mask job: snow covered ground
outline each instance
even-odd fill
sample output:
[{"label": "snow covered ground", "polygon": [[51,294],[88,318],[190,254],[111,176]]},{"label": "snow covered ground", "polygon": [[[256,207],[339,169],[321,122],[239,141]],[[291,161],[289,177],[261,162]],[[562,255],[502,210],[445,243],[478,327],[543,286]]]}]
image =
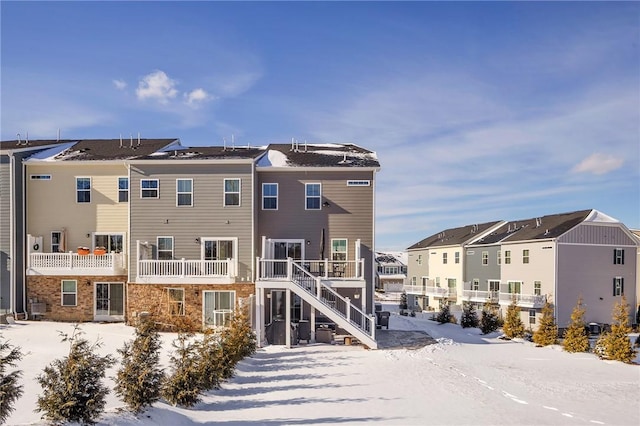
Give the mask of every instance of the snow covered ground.
[{"label": "snow covered ground", "polygon": [[[195,409],[187,410],[160,403],[137,418],[118,409],[122,404],[113,393],[109,397],[106,412],[99,425],[170,425],[175,426],[208,424],[239,425],[251,424],[270,425],[328,424],[469,425],[583,425],[587,424],[640,425],[640,366],[600,360],[592,354],[568,354],[558,346],[538,348],[528,341],[501,341],[496,333],[483,337],[477,329],[465,329],[453,324],[440,325],[428,319],[429,314],[419,314],[414,318],[391,315],[389,334],[399,330],[423,330],[439,342],[419,349],[367,350],[359,346],[327,345],[301,345],[291,349],[275,346],[260,349],[256,355],[240,363],[235,377],[218,390],[207,393]],[[20,363],[25,391],[7,425],[46,424],[34,410],[37,397],[42,390],[34,379],[50,361],[67,353],[68,345],[60,342],[58,331],[72,332],[72,324],[20,321],[15,325],[0,327],[0,335],[28,353]],[[122,324],[87,324],[80,326],[90,341],[100,338],[103,343],[101,353],[113,352],[133,336],[133,329]],[[164,348],[167,352],[176,334],[163,334]],[[165,366],[169,356],[165,353],[163,359]],[[116,375],[113,368],[108,375]]]}]

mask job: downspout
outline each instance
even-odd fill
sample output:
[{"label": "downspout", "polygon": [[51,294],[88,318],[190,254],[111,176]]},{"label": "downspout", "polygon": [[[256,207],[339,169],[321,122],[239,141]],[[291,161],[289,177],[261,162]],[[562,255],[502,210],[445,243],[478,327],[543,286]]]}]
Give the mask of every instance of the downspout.
[{"label": "downspout", "polygon": [[[128,188],[127,224],[126,247],[128,248],[126,253],[123,253],[123,261],[126,266],[127,274],[127,282],[125,288],[125,301],[124,314],[125,324],[129,319],[128,311],[129,313],[129,284],[131,281],[131,263],[130,259],[131,247],[131,203],[132,199],[131,192],[131,166],[129,162],[125,160],[124,164],[127,170]],[[138,255],[136,255],[136,263],[138,259]]]},{"label": "downspout", "polygon": [[11,262],[10,263],[11,269],[9,291],[10,303],[9,312],[15,315],[15,293],[14,288],[16,285],[16,263],[15,259],[16,249],[16,240],[14,231],[15,229],[15,206],[14,199],[15,177],[15,158],[13,153],[9,153],[10,163],[10,190],[9,194],[10,214],[10,229],[9,234],[11,239],[9,253]]},{"label": "downspout", "polygon": [[26,173],[26,169],[24,168],[21,160],[20,170],[20,174],[22,178],[22,239],[23,243],[22,252],[22,258],[23,264],[21,270],[22,277],[23,297],[23,304],[22,311],[25,315],[25,319],[27,319],[27,292],[26,267],[26,252],[27,252],[25,243],[26,231]]},{"label": "downspout", "polygon": [[372,240],[372,244],[370,262],[370,275],[372,282],[372,287],[371,296],[367,295],[370,299],[368,302],[370,303],[371,311],[368,311],[366,305],[364,311],[365,313],[374,313],[375,299],[375,260],[374,262],[375,257],[376,243],[375,244],[376,228],[376,185],[376,181],[375,179],[377,171],[375,169],[372,173],[373,180],[372,195]]}]

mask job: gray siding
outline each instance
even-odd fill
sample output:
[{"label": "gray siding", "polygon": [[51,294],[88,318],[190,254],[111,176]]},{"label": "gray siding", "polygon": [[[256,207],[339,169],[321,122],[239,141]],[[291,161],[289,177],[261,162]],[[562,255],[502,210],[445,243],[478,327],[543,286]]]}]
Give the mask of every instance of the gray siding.
[{"label": "gray siding", "polygon": [[11,275],[10,252],[11,254],[10,215],[11,202],[10,199],[10,162],[9,157],[4,155],[0,157],[0,312],[7,312],[10,306],[9,299],[10,291]]},{"label": "gray siding", "polygon": [[637,267],[636,248],[625,248],[625,260],[623,265],[613,265],[613,246],[594,246],[558,244],[557,291],[557,322],[559,327],[564,328],[569,324],[571,313],[577,302],[579,296],[582,296],[586,311],[585,316],[586,322],[611,323],[614,304],[619,301],[620,297],[613,297],[613,277],[624,277],[624,293],[630,306],[630,319],[635,313],[636,309],[634,305],[636,298],[635,272]]},{"label": "gray siding", "polygon": [[[302,239],[308,242],[305,248],[305,258],[310,259],[319,259],[321,242],[322,229],[325,228],[325,244],[324,257],[329,258],[331,254],[331,238],[346,238],[348,242],[348,260],[355,260],[354,246],[357,239],[361,240],[361,257],[365,259],[365,276],[368,294],[373,294],[373,234],[374,172],[353,169],[344,171],[333,170],[327,171],[282,171],[258,172],[258,183],[256,187],[256,203],[258,211],[258,228],[256,246],[256,256],[262,256],[260,238],[264,236],[273,239]],[[329,206],[322,206],[320,210],[305,210],[305,183],[321,183],[322,197],[321,203],[328,202]],[[262,210],[262,183],[278,183],[278,210]],[[347,186],[347,180],[371,180],[371,186]]]},{"label": "gray siding", "polygon": [[[174,236],[174,258],[201,259],[201,245],[195,242],[195,238],[212,237],[238,237],[238,281],[245,281],[253,275],[251,246],[252,240],[252,202],[253,198],[251,164],[239,165],[189,164],[143,165],[137,164],[131,167],[130,185],[130,264],[131,278],[137,275],[136,250],[136,240],[146,241],[155,246],[157,236]],[[241,178],[241,206],[223,206],[224,178]],[[193,179],[193,207],[176,207],[176,180],[179,178]],[[159,179],[159,199],[140,199],[140,179]]]},{"label": "gray siding", "polygon": [[559,243],[587,244],[624,246],[635,245],[635,243],[620,225],[596,225],[588,223],[582,223],[558,239]]},{"label": "gray siding", "polygon": [[[475,279],[479,279],[479,291],[489,291],[488,280],[498,280],[501,278],[500,271],[500,265],[497,264],[497,252],[501,249],[498,244],[493,246],[469,247],[465,248],[464,266],[465,264],[464,279],[465,282],[471,282]],[[488,265],[482,265],[482,252],[488,252]]]}]

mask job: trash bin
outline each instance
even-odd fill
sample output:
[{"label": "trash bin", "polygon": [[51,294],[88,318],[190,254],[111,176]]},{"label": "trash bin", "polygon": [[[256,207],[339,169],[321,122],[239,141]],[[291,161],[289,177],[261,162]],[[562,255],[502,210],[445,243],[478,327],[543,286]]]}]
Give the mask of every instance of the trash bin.
[{"label": "trash bin", "polygon": [[593,335],[597,335],[600,334],[601,330],[601,328],[600,324],[591,322],[593,323],[589,323],[588,328],[589,326],[589,333]]},{"label": "trash bin", "polygon": [[308,343],[310,341],[311,337],[311,326],[309,321],[305,320],[301,320],[298,324],[298,339],[300,340],[304,340]]},{"label": "trash bin", "polygon": [[321,328],[316,329],[316,334],[315,338],[317,343],[331,343],[333,339],[333,330],[330,328],[321,327]]},{"label": "trash bin", "polygon": [[390,311],[382,311],[377,313],[378,319],[379,319],[378,328],[386,327],[387,330],[389,326]]}]

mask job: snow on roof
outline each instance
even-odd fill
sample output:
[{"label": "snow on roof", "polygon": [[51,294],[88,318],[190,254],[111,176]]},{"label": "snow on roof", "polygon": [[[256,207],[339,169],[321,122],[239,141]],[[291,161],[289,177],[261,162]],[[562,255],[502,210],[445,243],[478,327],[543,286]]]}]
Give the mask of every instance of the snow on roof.
[{"label": "snow on roof", "polygon": [[615,223],[620,223],[619,220],[618,220],[599,211],[594,209],[588,216],[584,221],[585,222],[594,222]]},{"label": "snow on roof", "polygon": [[53,161],[57,160],[57,156],[74,146],[78,141],[72,141],[74,142],[63,143],[50,148],[39,152],[29,157],[29,161],[33,160],[36,161]]},{"label": "snow on roof", "polygon": [[288,167],[288,160],[287,156],[283,153],[279,151],[275,150],[268,150],[266,155],[262,156],[257,163],[257,167]]}]

